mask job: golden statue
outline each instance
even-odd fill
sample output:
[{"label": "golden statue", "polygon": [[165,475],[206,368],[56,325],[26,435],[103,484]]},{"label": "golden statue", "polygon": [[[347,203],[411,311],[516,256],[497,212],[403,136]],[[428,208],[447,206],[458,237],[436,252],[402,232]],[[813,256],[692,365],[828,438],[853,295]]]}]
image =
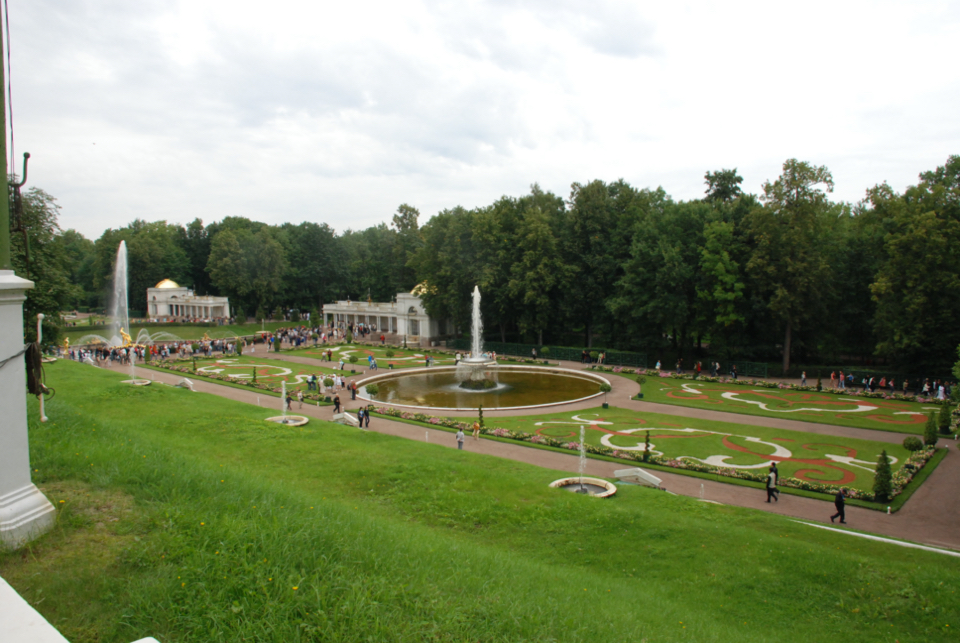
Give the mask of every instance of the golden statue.
[{"label": "golden statue", "polygon": [[62,346],[64,350],[69,350],[69,337],[65,337]]},{"label": "golden statue", "polygon": [[119,330],[122,340],[123,340],[122,347],[126,348],[132,346],[133,343],[130,335],[121,328]]},{"label": "golden statue", "polygon": [[211,341],[211,339],[208,334],[207,332],[204,332],[202,339],[202,341]]}]

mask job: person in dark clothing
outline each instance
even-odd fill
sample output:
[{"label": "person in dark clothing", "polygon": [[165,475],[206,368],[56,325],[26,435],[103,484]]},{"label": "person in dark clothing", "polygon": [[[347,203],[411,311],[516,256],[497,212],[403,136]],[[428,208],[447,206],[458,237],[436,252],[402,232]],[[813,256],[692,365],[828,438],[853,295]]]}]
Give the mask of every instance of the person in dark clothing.
[{"label": "person in dark clothing", "polygon": [[364,415],[365,428],[369,428],[370,420],[370,414],[369,410],[365,410]]},{"label": "person in dark clothing", "polygon": [[341,401],[339,395],[335,395],[333,402],[334,404],[334,414],[339,414],[341,409]]},{"label": "person in dark clothing", "polygon": [[357,388],[355,383],[351,382],[348,387],[350,390],[351,394],[351,398],[352,400],[356,400],[356,396]]},{"label": "person in dark clothing", "polygon": [[837,513],[831,516],[831,522],[834,522],[837,517],[840,517],[840,524],[846,524],[845,519],[845,497],[842,489],[835,495],[835,506],[837,510]]},{"label": "person in dark clothing", "polygon": [[771,502],[771,497],[778,502],[779,498],[779,493],[777,489],[777,481],[778,473],[775,465],[771,465],[766,481],[767,503]]}]

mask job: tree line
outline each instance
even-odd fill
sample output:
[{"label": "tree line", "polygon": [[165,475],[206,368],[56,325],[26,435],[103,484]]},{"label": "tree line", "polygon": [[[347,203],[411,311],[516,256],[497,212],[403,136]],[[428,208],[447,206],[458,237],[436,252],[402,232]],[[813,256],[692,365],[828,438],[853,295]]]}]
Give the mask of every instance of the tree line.
[{"label": "tree line", "polygon": [[277,307],[310,312],[335,299],[390,301],[396,293],[425,282],[424,303],[431,315],[451,319],[458,333],[469,333],[472,286],[480,285],[487,336],[509,341],[641,351],[658,358],[781,361],[785,370],[794,359],[803,363],[885,363],[904,370],[950,371],[960,339],[960,156],[950,156],[944,165],[920,174],[918,183],[899,193],[884,183],[869,189],[857,204],[832,201],[833,179],[828,168],[792,159],[755,194],[744,192],[736,168],[706,173],[704,198],[676,202],[661,188],[640,190],[624,181],[574,183],[565,199],[533,185],[528,195],[503,197],[486,207],[445,209],[420,226],[417,208],[402,204],[389,222],[358,231],[309,222],[273,226],[234,216],[206,225],[198,219],[185,226],[138,220],[122,228],[106,230],[96,242],[56,225],[56,200],[35,187],[24,194],[25,221],[30,225],[31,270],[48,286],[29,304],[38,311],[104,305],[120,239],[128,244],[131,309],[146,311],[146,289],[167,277],[200,293],[230,296],[232,308],[250,315]]}]

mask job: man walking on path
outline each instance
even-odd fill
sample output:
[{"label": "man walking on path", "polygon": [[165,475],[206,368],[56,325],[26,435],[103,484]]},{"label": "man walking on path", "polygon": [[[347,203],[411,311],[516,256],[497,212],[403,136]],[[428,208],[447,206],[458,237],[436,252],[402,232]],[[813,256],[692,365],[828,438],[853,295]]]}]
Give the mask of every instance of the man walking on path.
[{"label": "man walking on path", "polygon": [[845,524],[845,503],[843,490],[842,489],[835,495],[835,506],[838,512],[830,517],[832,523],[839,515],[841,524]]},{"label": "man walking on path", "polygon": [[459,451],[462,450],[465,438],[464,433],[462,429],[458,429],[456,436]]},{"label": "man walking on path", "polygon": [[335,395],[333,402],[334,404],[334,414],[338,414],[340,413],[341,405],[341,401],[339,395]]},{"label": "man walking on path", "polygon": [[772,498],[778,502],[779,498],[779,493],[776,487],[777,485],[777,471],[775,465],[771,465],[767,478],[766,483],[767,498],[766,502],[770,503]]}]

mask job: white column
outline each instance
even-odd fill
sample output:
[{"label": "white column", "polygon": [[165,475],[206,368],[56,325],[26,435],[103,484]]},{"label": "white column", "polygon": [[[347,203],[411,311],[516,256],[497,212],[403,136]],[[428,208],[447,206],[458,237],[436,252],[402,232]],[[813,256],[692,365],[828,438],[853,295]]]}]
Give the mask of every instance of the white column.
[{"label": "white column", "polygon": [[[0,369],[0,416],[3,420],[0,424],[0,546],[13,549],[39,536],[53,526],[55,519],[55,508],[32,482],[30,472],[25,383],[25,361],[23,357],[13,359]],[[11,270],[0,270],[0,360],[6,359],[23,350],[23,334],[22,307],[26,291],[34,287],[33,282],[17,277]]]}]

